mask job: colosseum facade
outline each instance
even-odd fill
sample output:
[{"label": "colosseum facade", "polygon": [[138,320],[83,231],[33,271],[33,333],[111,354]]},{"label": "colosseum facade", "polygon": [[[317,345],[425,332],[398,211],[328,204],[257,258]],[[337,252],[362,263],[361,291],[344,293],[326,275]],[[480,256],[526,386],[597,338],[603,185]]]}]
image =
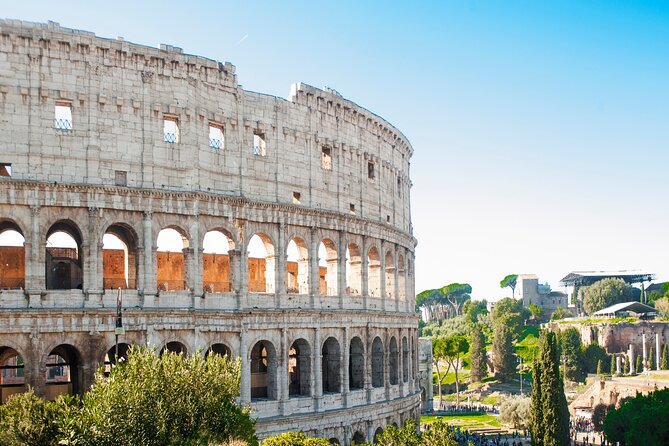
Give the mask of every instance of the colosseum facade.
[{"label": "colosseum facade", "polygon": [[30,386],[47,399],[62,393],[80,394],[91,385],[95,370],[114,362],[117,297],[122,297],[124,331],[120,333],[120,355],[132,344],[152,345],[156,350],[228,354],[242,359],[240,402],[252,405],[260,438],[286,430],[299,430],[344,444],[371,438],[386,426],[419,415],[417,316],[414,311],[414,250],[409,201],[411,145],[401,132],[383,119],[332,91],[294,84],[288,100],[241,89],[233,65],[187,54],[170,45],[153,48],[48,24],[4,20],[0,22],[0,378],[1,400]]}]

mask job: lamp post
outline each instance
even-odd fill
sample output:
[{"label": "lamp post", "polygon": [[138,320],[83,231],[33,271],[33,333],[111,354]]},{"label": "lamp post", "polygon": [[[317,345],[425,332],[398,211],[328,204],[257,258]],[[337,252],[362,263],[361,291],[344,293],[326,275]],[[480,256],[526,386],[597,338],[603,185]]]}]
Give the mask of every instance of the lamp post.
[{"label": "lamp post", "polygon": [[125,333],[122,320],[122,291],[119,286],[118,291],[116,304],[117,310],[115,329],[115,364],[118,364],[119,358],[119,336],[124,335]]},{"label": "lamp post", "polygon": [[523,394],[523,360],[522,356],[518,356],[519,365],[518,370],[519,368],[520,386],[520,391],[521,397]]}]

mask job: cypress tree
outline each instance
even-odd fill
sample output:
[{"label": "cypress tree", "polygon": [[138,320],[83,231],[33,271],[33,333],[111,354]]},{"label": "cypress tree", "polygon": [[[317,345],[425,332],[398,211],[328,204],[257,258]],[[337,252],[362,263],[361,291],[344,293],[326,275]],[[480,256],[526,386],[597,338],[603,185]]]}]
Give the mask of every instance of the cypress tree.
[{"label": "cypress tree", "polygon": [[629,374],[631,373],[630,369],[630,365],[629,356],[626,355],[625,358],[623,372],[623,374]]},{"label": "cypress tree", "polygon": [[471,339],[471,369],[470,378],[471,382],[477,382],[481,381],[486,377],[487,373],[486,353],[485,346],[484,336],[480,326],[476,325],[474,328]]},{"label": "cypress tree", "polygon": [[533,363],[532,372],[533,381],[531,397],[530,424],[529,428],[532,441],[532,444],[536,446],[543,446],[543,441],[544,431],[541,404],[541,397],[542,393],[541,386],[541,377],[542,371],[540,358],[537,357]]},{"label": "cypress tree", "polygon": [[569,434],[569,415],[567,403],[563,387],[563,382],[560,376],[557,344],[555,332],[546,332],[540,355],[541,367],[541,403],[544,433],[543,438],[543,446],[568,446],[570,441]]},{"label": "cypress tree", "polygon": [[663,348],[661,360],[661,369],[664,370],[669,370],[669,353],[667,344],[665,344]]},{"label": "cypress tree", "polygon": [[640,355],[639,354],[636,358],[635,371],[637,373],[641,373],[642,371],[642,359]]},{"label": "cypress tree", "polygon": [[506,381],[510,379],[515,372],[515,362],[513,354],[514,353],[512,335],[511,329],[502,323],[497,323],[494,328],[493,351],[493,363],[495,371],[495,376],[502,381]]},{"label": "cypress tree", "polygon": [[613,355],[612,353],[611,357],[610,374],[611,376],[615,376],[616,372],[616,355]]},{"label": "cypress tree", "polygon": [[651,343],[648,361],[648,367],[650,370],[654,370],[656,368],[655,365],[655,359],[654,346],[652,342]]}]

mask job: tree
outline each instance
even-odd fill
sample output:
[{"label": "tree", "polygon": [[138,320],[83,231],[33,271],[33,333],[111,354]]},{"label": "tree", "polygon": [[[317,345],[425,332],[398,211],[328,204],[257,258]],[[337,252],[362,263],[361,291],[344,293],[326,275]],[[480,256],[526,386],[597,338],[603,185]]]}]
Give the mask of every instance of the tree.
[{"label": "tree", "polygon": [[487,305],[487,300],[477,301],[469,300],[464,303],[463,308],[463,313],[464,313],[466,322],[471,326],[476,326],[479,322],[479,316],[483,316],[488,314]]},{"label": "tree", "polygon": [[383,432],[383,433],[374,439],[374,444],[381,446],[421,446],[421,440],[415,420],[409,417],[406,421],[404,426],[398,428],[392,425],[387,426]]},{"label": "tree", "polygon": [[638,373],[636,374],[643,372],[642,358],[640,354],[636,356],[635,373]]},{"label": "tree", "polygon": [[466,283],[452,283],[441,288],[441,293],[445,296],[446,300],[452,307],[456,316],[461,315],[462,313],[462,307],[467,300],[468,302],[471,298],[472,286]]},{"label": "tree", "polygon": [[655,303],[655,308],[659,311],[665,316],[669,316],[669,297],[663,297],[661,298],[656,300]]},{"label": "tree", "polygon": [[608,441],[612,444],[618,443],[622,446],[645,445],[669,445],[669,425],[666,421],[669,417],[669,389],[664,388],[644,395],[637,394],[636,397],[627,399],[618,409],[609,411],[604,421],[604,433]]},{"label": "tree", "polygon": [[668,347],[666,343],[663,348],[661,359],[661,369],[664,370],[669,370],[669,356]]},{"label": "tree", "polygon": [[493,330],[495,325],[505,325],[511,329],[513,337],[516,337],[520,335],[523,327],[530,314],[528,309],[524,308],[521,301],[516,300],[512,298],[505,298],[498,301],[493,309],[491,317],[493,322]]},{"label": "tree", "polygon": [[495,376],[502,381],[509,381],[515,372],[515,363],[512,332],[510,328],[503,324],[497,323],[494,328],[492,358]]},{"label": "tree", "polygon": [[[421,446],[458,446],[458,442],[456,441],[455,434],[447,422],[441,419],[437,419],[436,421],[427,425],[425,430],[421,433]],[[401,444],[397,444],[397,446],[404,446]]]},{"label": "tree", "polygon": [[529,311],[533,320],[541,320],[543,315],[543,308],[540,306],[532,303],[530,304],[529,304],[527,308]]},{"label": "tree", "polygon": [[448,347],[446,343],[446,338],[435,338],[432,340],[433,356],[433,364],[437,372],[437,379],[438,391],[440,406],[443,404],[442,387],[444,381],[450,370],[450,363],[447,361],[447,367],[444,371],[442,363],[446,361]]},{"label": "tree", "polygon": [[611,376],[615,376],[617,371],[616,360],[616,355],[612,354],[611,357],[610,370],[610,374]]},{"label": "tree", "polygon": [[651,343],[649,351],[649,356],[647,360],[647,366],[649,370],[653,370],[656,368],[654,346],[652,342]]},{"label": "tree", "polygon": [[560,320],[572,316],[571,312],[563,308],[558,306],[551,316],[551,320]]},{"label": "tree", "polygon": [[606,350],[594,342],[582,348],[582,352],[581,357],[583,361],[584,367],[584,371],[588,373],[595,373],[597,369],[598,362],[602,362],[604,364],[610,360]]},{"label": "tree", "polygon": [[500,406],[499,421],[504,424],[512,426],[515,429],[527,429],[531,423],[531,414],[530,410],[531,402],[531,398],[523,396],[513,396],[504,399]]},{"label": "tree", "polygon": [[462,356],[468,352],[469,348],[469,343],[464,336],[452,336],[445,339],[445,358],[449,365],[449,367],[453,369],[455,374],[456,396],[456,404],[459,404],[459,384],[458,371],[461,367],[461,362]]},{"label": "tree", "polygon": [[315,438],[306,436],[303,432],[286,432],[268,438],[263,441],[262,446],[331,446],[331,443],[327,440],[323,438]]},{"label": "tree", "polygon": [[584,368],[581,346],[581,338],[577,328],[571,327],[560,332],[559,336],[560,350],[564,360],[565,371],[564,371],[566,379],[577,382],[583,382],[586,374]]},{"label": "tree", "polygon": [[592,422],[596,432],[602,432],[603,428],[604,421],[608,412],[615,409],[615,405],[606,405],[601,403],[596,405],[593,411],[592,418]]},{"label": "tree", "polygon": [[500,282],[500,288],[504,288],[508,287],[512,289],[512,297],[516,298],[515,297],[515,289],[517,282],[518,275],[516,274],[512,274],[505,276]]},{"label": "tree", "polygon": [[540,353],[534,364],[533,375],[535,379],[532,393],[531,418],[531,430],[533,444],[543,446],[569,446],[569,414],[559,370],[558,359],[557,339],[555,334],[549,331],[543,333],[540,338]]},{"label": "tree", "polygon": [[629,301],[633,299],[633,291],[631,286],[622,279],[616,278],[605,278],[587,287],[583,291],[583,301],[584,309],[587,314],[592,314],[597,311],[617,303]]},{"label": "tree", "polygon": [[63,425],[63,409],[60,404],[56,402],[43,400],[35,395],[33,390],[29,388],[27,392],[14,395],[4,405],[0,405],[0,445],[15,446],[58,446],[58,438]]},{"label": "tree", "polygon": [[623,374],[631,374],[630,363],[629,357],[626,354],[625,357],[623,369]]},{"label": "tree", "polygon": [[482,331],[478,326],[472,330],[470,355],[471,359],[470,368],[471,369],[470,376],[470,382],[478,382],[483,380],[487,375],[487,359],[484,336]]}]

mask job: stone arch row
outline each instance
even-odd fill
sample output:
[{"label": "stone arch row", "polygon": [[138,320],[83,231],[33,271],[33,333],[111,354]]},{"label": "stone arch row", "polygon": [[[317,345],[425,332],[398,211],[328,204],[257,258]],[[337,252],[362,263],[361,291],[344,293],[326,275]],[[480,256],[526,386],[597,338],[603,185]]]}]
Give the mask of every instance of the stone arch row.
[{"label": "stone arch row", "polygon": [[[6,219],[0,222],[0,236],[7,231],[18,233],[24,246],[0,246],[0,256],[13,266],[0,279],[0,288],[97,290],[123,288],[150,291],[190,290],[195,293],[255,292],[259,293],[366,296],[402,300],[413,295],[413,253],[398,245],[363,236],[341,232],[271,224],[248,223],[244,229],[232,230],[231,226],[210,222],[201,240],[199,219],[189,225],[171,223],[169,214],[144,214],[141,224],[103,217],[97,209],[89,210],[89,232],[85,233],[73,218],[61,218],[32,225],[32,232],[21,221]],[[167,231],[176,232],[176,248],[160,249],[160,237]],[[55,246],[51,241],[56,236],[70,240],[70,245]],[[255,238],[263,252],[259,255],[248,250]],[[211,250],[204,247],[210,234],[215,246]],[[292,244],[296,254],[293,262],[287,258]],[[33,211],[33,220],[40,220],[38,209]],[[107,247],[107,238],[116,242],[116,246]]]}]

